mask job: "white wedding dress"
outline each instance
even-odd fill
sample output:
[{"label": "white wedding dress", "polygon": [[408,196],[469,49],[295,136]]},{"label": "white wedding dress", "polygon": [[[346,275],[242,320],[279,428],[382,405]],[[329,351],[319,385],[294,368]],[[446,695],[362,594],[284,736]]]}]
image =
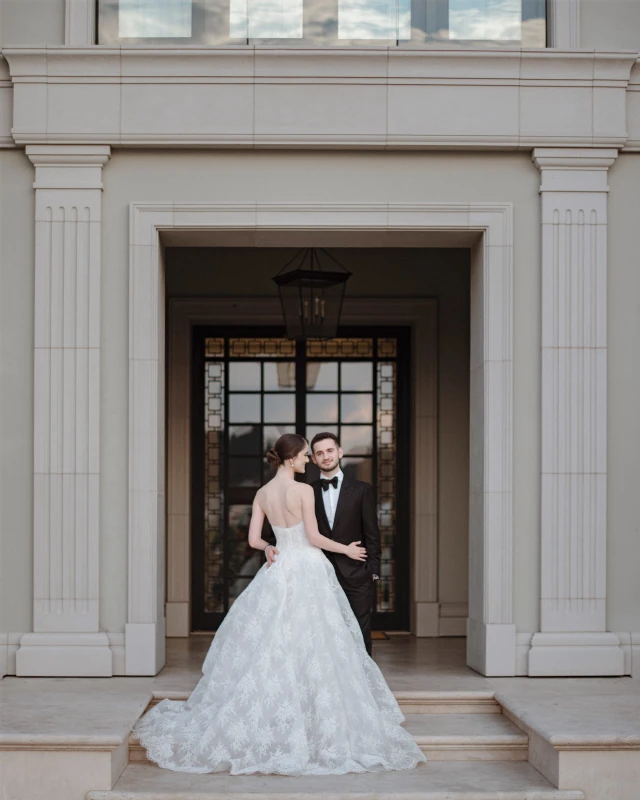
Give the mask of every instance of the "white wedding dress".
[{"label": "white wedding dress", "polygon": [[263,566],[233,605],[217,632],[203,664],[203,676],[187,702],[163,700],[139,720],[134,729],[149,758],[162,767],[185,772],[204,773],[228,770],[233,774],[321,775],[354,772],[410,769],[426,759],[409,733],[401,727],[403,716],[376,663],[367,655],[361,632],[332,566],[321,550],[310,544],[302,522],[290,528],[274,528],[279,553],[272,567]]}]

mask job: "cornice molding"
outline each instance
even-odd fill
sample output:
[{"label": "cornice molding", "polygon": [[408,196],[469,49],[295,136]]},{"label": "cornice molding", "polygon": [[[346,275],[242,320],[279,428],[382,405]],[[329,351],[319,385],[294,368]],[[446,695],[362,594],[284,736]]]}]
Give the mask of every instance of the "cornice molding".
[{"label": "cornice molding", "polygon": [[127,46],[87,46],[7,47],[1,52],[9,60],[13,82],[28,81],[42,77],[63,82],[65,77],[84,77],[89,82],[165,81],[188,82],[197,77],[204,81],[226,78],[235,83],[241,80],[288,78],[298,82],[307,77],[329,83],[355,78],[370,82],[416,79],[435,80],[439,83],[468,85],[492,83],[503,85],[505,80],[524,82],[540,80],[556,84],[565,81],[584,81],[597,85],[603,81],[629,81],[629,71],[638,58],[638,51],[604,51],[565,49],[506,48],[502,49],[458,48],[417,48],[375,47],[357,48],[287,47],[262,45],[258,46],[163,47]]},{"label": "cornice molding", "polygon": [[[12,137],[16,144],[107,144],[112,146],[259,149],[459,149],[512,150],[539,147],[624,147],[628,139],[640,139],[640,119],[634,103],[640,96],[630,78],[639,53],[516,49],[497,50],[364,48],[200,47],[160,48],[91,47],[6,48],[3,53],[9,63],[14,96]],[[625,101],[630,86],[634,87],[633,101]]]}]

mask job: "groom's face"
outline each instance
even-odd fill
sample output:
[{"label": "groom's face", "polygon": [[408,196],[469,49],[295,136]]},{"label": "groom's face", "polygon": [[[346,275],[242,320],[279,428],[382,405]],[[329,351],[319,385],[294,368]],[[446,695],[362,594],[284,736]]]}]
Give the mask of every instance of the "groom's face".
[{"label": "groom's face", "polygon": [[314,463],[319,467],[321,471],[326,473],[335,470],[338,466],[343,454],[342,448],[332,439],[327,439],[316,442],[314,446],[312,456]]}]

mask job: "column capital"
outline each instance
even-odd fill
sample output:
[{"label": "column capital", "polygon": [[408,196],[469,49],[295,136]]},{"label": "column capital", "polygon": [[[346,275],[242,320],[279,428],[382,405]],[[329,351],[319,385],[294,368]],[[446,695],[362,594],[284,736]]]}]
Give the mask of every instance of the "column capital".
[{"label": "column capital", "polygon": [[111,147],[107,145],[26,145],[25,152],[34,165],[63,165],[67,164],[75,166],[90,165],[105,165],[111,156]]},{"label": "column capital", "polygon": [[613,165],[618,155],[618,150],[611,148],[603,149],[581,148],[535,148],[532,153],[532,160],[541,172],[541,192],[608,192],[607,179],[608,169]]},{"label": "column capital", "polygon": [[532,158],[538,169],[608,169],[615,161],[618,156],[618,150],[614,148],[533,148]]},{"label": "column capital", "polygon": [[110,159],[112,149],[107,145],[27,145],[24,152],[36,168],[36,181],[33,185],[35,189],[102,189],[102,169]]}]

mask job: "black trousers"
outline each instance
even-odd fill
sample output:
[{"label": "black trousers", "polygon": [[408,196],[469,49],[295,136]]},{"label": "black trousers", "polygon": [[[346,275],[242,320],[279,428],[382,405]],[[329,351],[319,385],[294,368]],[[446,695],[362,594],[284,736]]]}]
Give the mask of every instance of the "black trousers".
[{"label": "black trousers", "polygon": [[374,597],[374,581],[371,579],[359,583],[349,582],[344,579],[339,570],[335,570],[340,584],[346,595],[350,605],[359,624],[363,635],[365,646],[370,657],[372,654],[371,626]]}]

